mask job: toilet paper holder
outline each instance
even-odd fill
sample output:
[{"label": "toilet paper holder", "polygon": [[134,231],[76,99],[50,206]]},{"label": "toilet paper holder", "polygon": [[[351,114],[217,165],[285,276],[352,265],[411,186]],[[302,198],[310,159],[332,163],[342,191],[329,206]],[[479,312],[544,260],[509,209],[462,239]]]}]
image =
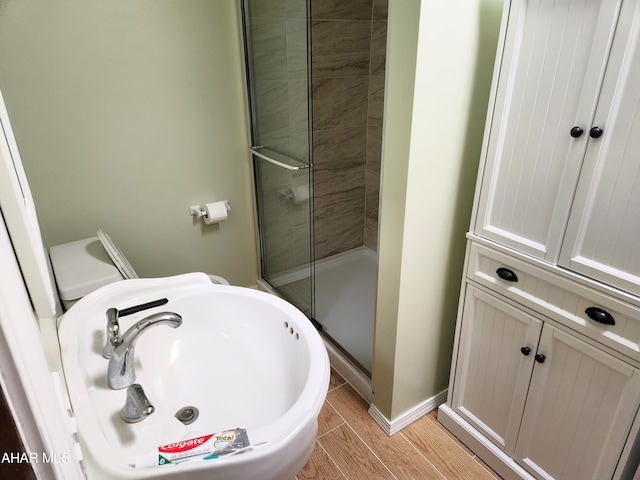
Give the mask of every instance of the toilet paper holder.
[{"label": "toilet paper holder", "polygon": [[[190,206],[189,210],[191,215],[193,216],[194,215],[198,218],[207,216],[207,212],[199,205],[193,205],[195,206]],[[224,205],[225,203],[225,207],[228,211],[232,210],[228,200],[223,200]]]}]

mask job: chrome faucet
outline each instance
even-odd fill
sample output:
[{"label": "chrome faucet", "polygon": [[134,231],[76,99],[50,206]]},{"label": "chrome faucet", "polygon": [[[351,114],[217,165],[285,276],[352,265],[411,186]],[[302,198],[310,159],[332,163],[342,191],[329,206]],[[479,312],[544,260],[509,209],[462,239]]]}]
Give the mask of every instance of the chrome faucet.
[{"label": "chrome faucet", "polygon": [[111,389],[121,389],[126,388],[133,384],[135,380],[134,361],[134,348],[137,341],[143,332],[157,325],[166,325],[175,328],[181,325],[182,321],[182,317],[176,313],[170,312],[164,312],[153,314],[137,322],[120,337],[118,332],[119,328],[113,325],[117,325],[117,318],[112,322],[112,317],[108,312],[109,321],[108,330],[111,326],[112,337],[108,337],[107,342],[112,344],[113,350],[110,354],[108,368],[108,384]]}]

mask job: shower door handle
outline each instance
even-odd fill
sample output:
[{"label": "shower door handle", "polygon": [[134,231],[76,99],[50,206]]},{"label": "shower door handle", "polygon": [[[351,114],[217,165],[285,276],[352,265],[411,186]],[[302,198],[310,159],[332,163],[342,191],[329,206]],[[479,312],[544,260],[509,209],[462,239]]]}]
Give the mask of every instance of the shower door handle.
[{"label": "shower door handle", "polygon": [[[310,168],[313,165],[309,164],[304,164],[296,160],[284,157],[293,164],[291,164],[275,159],[261,152],[264,147],[260,146],[251,146],[250,150],[252,154],[270,163],[285,169],[293,171],[297,171]],[[283,155],[277,155],[283,157]]]}]

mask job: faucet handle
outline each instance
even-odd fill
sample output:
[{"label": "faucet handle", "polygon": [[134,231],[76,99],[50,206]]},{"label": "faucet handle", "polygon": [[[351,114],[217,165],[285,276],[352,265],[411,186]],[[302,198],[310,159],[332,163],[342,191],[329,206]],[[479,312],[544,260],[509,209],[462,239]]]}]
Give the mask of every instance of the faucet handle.
[{"label": "faucet handle", "polygon": [[149,401],[141,385],[136,383],[131,385],[127,388],[125,404],[121,410],[121,415],[124,421],[128,423],[135,423],[140,421],[152,414],[155,410],[154,406]]},{"label": "faucet handle", "polygon": [[119,311],[115,308],[109,308],[106,312],[107,317],[106,340],[103,350],[103,357],[108,359],[112,355],[114,350],[121,342],[119,323],[118,319],[119,317]]}]

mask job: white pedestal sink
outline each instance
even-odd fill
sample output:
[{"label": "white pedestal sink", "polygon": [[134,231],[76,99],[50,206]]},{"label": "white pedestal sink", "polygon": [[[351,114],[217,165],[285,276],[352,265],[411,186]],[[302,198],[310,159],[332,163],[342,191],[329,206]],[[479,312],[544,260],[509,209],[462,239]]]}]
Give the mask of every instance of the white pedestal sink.
[{"label": "white pedestal sink", "polygon": [[[106,286],[83,298],[60,319],[59,334],[64,372],[89,479],[119,479],[164,478],[168,479],[253,478],[280,480],[294,477],[306,462],[314,447],[319,412],[325,399],[329,376],[328,356],[320,336],[305,316],[290,304],[270,294],[246,288],[212,284],[207,275],[196,273],[167,278],[127,280]],[[135,322],[153,313],[170,310],[182,316],[183,321],[179,328],[156,326],[143,333],[135,347],[136,382],[142,386],[155,411],[141,422],[129,424],[123,421],[119,413],[125,402],[126,390],[111,390],[107,384],[107,359],[101,357],[106,335],[106,310],[111,307],[121,309],[159,299],[168,298],[167,304],[119,318],[121,332],[125,331]],[[245,427],[254,448],[236,455],[204,461],[142,469],[134,467],[136,456],[158,446],[236,427]],[[200,415],[192,424],[184,425],[175,414],[185,407],[196,407]]]}]

